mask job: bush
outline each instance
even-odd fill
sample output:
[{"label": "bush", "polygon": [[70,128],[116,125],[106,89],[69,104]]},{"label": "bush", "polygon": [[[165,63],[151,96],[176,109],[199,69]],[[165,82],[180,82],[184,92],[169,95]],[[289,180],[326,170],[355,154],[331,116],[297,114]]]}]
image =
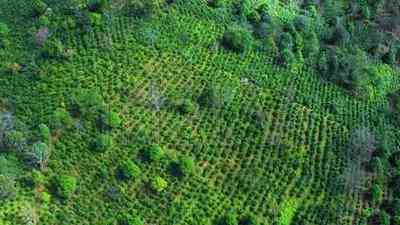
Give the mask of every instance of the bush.
[{"label": "bush", "polygon": [[9,200],[11,200],[15,198],[16,196],[16,184],[14,180],[10,177],[0,174],[0,201]]},{"label": "bush", "polygon": [[160,146],[158,145],[154,145],[145,151],[145,156],[147,160],[154,162],[159,161],[164,158],[165,154],[165,150]]},{"label": "bush", "polygon": [[39,133],[38,135],[40,140],[45,143],[48,144],[50,144],[51,133],[49,127],[45,124],[40,124],[38,127]]},{"label": "bush", "polygon": [[225,32],[222,39],[222,45],[226,48],[235,52],[242,52],[248,49],[252,46],[252,37],[249,31],[237,25],[232,25],[234,26],[229,27]]},{"label": "bush", "polygon": [[151,16],[157,11],[158,5],[156,1],[157,0],[129,0],[126,7],[127,13],[128,16],[132,16],[137,17],[146,18]]},{"label": "bush", "polygon": [[284,49],[293,50],[294,44],[293,38],[291,34],[287,32],[285,32],[281,34],[279,38],[279,48],[282,52]]},{"label": "bush", "polygon": [[114,112],[107,112],[103,114],[102,114],[101,118],[100,116],[101,127],[107,129],[113,129],[119,127],[121,124],[121,120],[118,114]]},{"label": "bush", "polygon": [[103,16],[101,14],[95,13],[89,13],[90,26],[91,25],[93,27],[98,27],[102,25],[103,23]]},{"label": "bush", "polygon": [[65,50],[63,45],[61,41],[57,39],[52,39],[45,42],[41,50],[41,54],[43,58],[51,59],[58,58],[64,58],[65,54]]},{"label": "bush", "polygon": [[77,187],[77,180],[75,177],[66,175],[61,175],[56,178],[56,190],[59,197],[66,199],[70,198],[72,194],[76,191]]},{"label": "bush", "polygon": [[279,52],[279,50],[277,46],[273,36],[270,36],[266,38],[265,42],[265,46],[264,48],[267,53],[270,57],[275,58],[278,56]]},{"label": "bush", "polygon": [[117,176],[122,180],[127,180],[139,177],[141,173],[141,171],[139,167],[133,162],[130,160],[124,162],[118,167],[117,172]]},{"label": "bush", "polygon": [[132,216],[128,216],[122,220],[119,224],[122,225],[143,225],[145,224],[144,220],[140,217],[136,215]]},{"label": "bush", "polygon": [[278,59],[278,64],[285,66],[288,66],[295,62],[295,57],[293,53],[290,49],[284,49],[280,54],[279,58]]},{"label": "bush", "polygon": [[168,187],[168,182],[164,179],[158,176],[154,178],[151,183],[151,187],[154,191],[158,192],[162,192],[164,190]]},{"label": "bush", "polygon": [[240,220],[239,225],[258,225],[260,224],[257,217],[254,215],[252,214],[248,214],[246,215]]},{"label": "bush", "polygon": [[94,145],[94,149],[95,151],[103,153],[109,150],[113,147],[114,143],[113,138],[109,135],[104,134],[100,134],[96,139]]},{"label": "bush", "polygon": [[221,8],[225,6],[225,0],[207,0],[208,7],[209,6],[215,8]]},{"label": "bush", "polygon": [[211,108],[218,108],[222,106],[223,105],[223,101],[219,95],[218,95],[216,90],[215,87],[211,86],[212,85],[207,85],[203,90],[201,95],[199,96],[197,100],[200,106]]},{"label": "bush", "polygon": [[33,12],[34,16],[39,16],[43,15],[46,11],[48,7],[47,4],[40,0],[33,0],[32,2]]},{"label": "bush", "polygon": [[384,211],[382,210],[381,210],[378,216],[378,221],[379,223],[377,224],[382,225],[390,225],[390,215]]},{"label": "bush", "polygon": [[13,130],[15,131],[12,131],[5,133],[3,143],[3,147],[6,149],[11,150],[22,151],[27,143],[26,136],[23,132]]}]

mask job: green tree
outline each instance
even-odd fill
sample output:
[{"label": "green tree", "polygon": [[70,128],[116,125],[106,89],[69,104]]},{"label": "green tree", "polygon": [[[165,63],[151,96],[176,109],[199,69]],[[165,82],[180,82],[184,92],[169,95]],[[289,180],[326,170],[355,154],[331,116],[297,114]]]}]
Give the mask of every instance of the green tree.
[{"label": "green tree", "polygon": [[0,174],[0,201],[5,200],[10,200],[15,198],[16,196],[16,184],[14,180],[10,177]]},{"label": "green tree", "polygon": [[226,215],[221,218],[218,224],[219,225],[239,225],[238,216],[235,210],[229,210],[226,214]]},{"label": "green tree", "polygon": [[46,3],[41,0],[33,0],[32,3],[32,7],[34,16],[37,16],[38,17],[44,14],[46,11],[48,7]]},{"label": "green tree", "polygon": [[89,0],[88,7],[89,10],[93,12],[96,12],[101,13],[105,11],[108,5],[108,0]]},{"label": "green tree", "polygon": [[148,149],[145,151],[145,155],[146,159],[152,162],[154,162],[162,160],[165,156],[165,151],[162,147],[158,145],[153,145],[155,146],[152,146]]},{"label": "green tree", "polygon": [[121,119],[117,113],[109,111],[101,115],[100,119],[102,127],[103,128],[108,129],[112,129],[116,128],[120,126],[122,122]]},{"label": "green tree", "polygon": [[190,176],[190,175],[194,174],[195,170],[195,164],[194,160],[190,157],[182,156],[184,157],[180,157],[177,161],[173,162],[171,166],[172,172],[174,175],[182,177]]},{"label": "green tree", "polygon": [[47,144],[42,142],[38,142],[33,145],[31,151],[26,153],[27,156],[30,162],[34,165],[39,167],[41,171],[42,170],[45,170],[49,161],[50,157],[50,153],[51,153],[50,149]]},{"label": "green tree", "polygon": [[380,203],[382,198],[383,192],[381,186],[377,184],[374,184],[371,189],[371,193],[372,201],[375,203]]},{"label": "green tree", "polygon": [[109,135],[103,134],[99,134],[101,135],[98,135],[94,143],[94,150],[97,150],[95,151],[103,153],[109,150],[113,147],[114,143],[113,138]]},{"label": "green tree", "polygon": [[159,176],[155,177],[151,182],[151,187],[154,191],[158,192],[162,192],[164,190],[168,187],[168,182],[166,180]]},{"label": "green tree", "polygon": [[68,199],[76,190],[77,188],[77,180],[75,177],[66,175],[61,175],[56,178],[56,190],[58,195],[62,198]]},{"label": "green tree", "polygon": [[74,123],[73,119],[68,111],[64,108],[57,108],[54,112],[50,120],[50,125],[52,129],[57,130],[68,129],[72,127]]},{"label": "green tree", "polygon": [[222,39],[222,45],[226,48],[235,52],[243,52],[248,49],[252,46],[252,37],[249,31],[242,27],[238,25],[233,25],[229,27],[228,28],[225,32]]},{"label": "green tree", "polygon": [[125,180],[133,179],[139,177],[141,173],[141,169],[133,162],[130,160],[124,162],[118,167],[117,171],[117,175],[120,179]]}]

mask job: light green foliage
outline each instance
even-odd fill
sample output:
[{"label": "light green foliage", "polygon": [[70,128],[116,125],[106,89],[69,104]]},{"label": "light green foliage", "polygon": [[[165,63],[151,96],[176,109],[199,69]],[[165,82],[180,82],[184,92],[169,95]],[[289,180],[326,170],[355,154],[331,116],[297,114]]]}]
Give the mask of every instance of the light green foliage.
[{"label": "light green foliage", "polygon": [[227,212],[225,216],[221,218],[219,223],[217,224],[220,225],[239,225],[238,216],[235,210],[231,210]]},{"label": "light green foliage", "polygon": [[67,199],[76,191],[77,185],[77,180],[75,177],[66,175],[61,175],[56,178],[56,187],[57,193],[59,197]]},{"label": "light green foliage", "polygon": [[49,127],[45,124],[41,124],[37,127],[39,128],[39,136],[40,140],[48,145],[50,144],[51,133]]},{"label": "light green foliage", "polygon": [[151,187],[153,190],[157,192],[161,192],[165,190],[168,186],[168,182],[166,180],[159,176],[156,176],[151,182]]},{"label": "light green foliage", "polygon": [[46,168],[50,158],[50,154],[51,152],[49,147],[46,143],[40,142],[33,144],[31,151],[26,153],[27,156],[32,164],[36,166],[39,166],[40,169],[43,170]]},{"label": "light green foliage", "polygon": [[92,27],[96,27],[101,26],[103,22],[103,18],[101,14],[95,13],[89,13],[90,23]]},{"label": "light green foliage", "polygon": [[278,221],[278,225],[290,225],[294,217],[299,204],[298,200],[293,199],[289,199],[284,202],[280,209],[280,216]]},{"label": "light green foliage", "polygon": [[382,199],[383,191],[380,185],[376,184],[374,184],[371,189],[371,194],[372,200],[375,204],[380,203]]},{"label": "light green foliage", "polygon": [[132,215],[134,216],[128,216],[128,218],[126,218],[126,220],[125,224],[128,225],[143,225],[145,224],[144,220],[140,217],[136,215]]},{"label": "light green foliage", "polygon": [[71,128],[73,126],[74,122],[69,112],[64,108],[57,108],[54,112],[52,117],[51,118],[50,124],[51,128],[56,130],[67,129]]},{"label": "light green foliage", "polygon": [[120,126],[122,122],[118,114],[114,112],[107,112],[103,114],[102,114],[101,118],[101,122],[104,128],[111,129],[116,128]]},{"label": "light green foliage", "polygon": [[7,24],[0,22],[0,39],[2,39],[8,36],[10,32],[10,30]]},{"label": "light green foliage", "polygon": [[190,157],[182,156],[176,161],[172,163],[172,172],[178,176],[184,177],[186,176],[190,176],[195,173],[195,164],[194,160]]}]

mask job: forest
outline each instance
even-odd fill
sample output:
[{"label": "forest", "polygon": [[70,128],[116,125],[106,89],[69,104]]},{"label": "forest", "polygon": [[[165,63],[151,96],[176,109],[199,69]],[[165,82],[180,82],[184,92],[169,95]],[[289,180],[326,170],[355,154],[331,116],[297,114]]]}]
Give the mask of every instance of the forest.
[{"label": "forest", "polygon": [[400,225],[400,59],[400,1],[396,0],[0,0],[0,225]]}]

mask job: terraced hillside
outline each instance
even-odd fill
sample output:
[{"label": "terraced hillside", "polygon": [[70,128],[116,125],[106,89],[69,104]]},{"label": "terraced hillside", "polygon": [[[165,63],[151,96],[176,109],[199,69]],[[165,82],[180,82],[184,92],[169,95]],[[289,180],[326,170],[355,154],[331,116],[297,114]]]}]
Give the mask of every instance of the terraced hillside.
[{"label": "terraced hillside", "polygon": [[[286,67],[277,65],[269,54],[251,49],[238,53],[224,49],[220,42],[226,28],[234,18],[222,9],[210,7],[206,1],[198,0],[177,1],[165,6],[154,17],[143,19],[116,14],[111,16],[103,15],[101,24],[83,32],[70,28],[67,22],[64,28],[50,28],[51,37],[60,40],[68,57],[43,59],[41,49],[35,42],[34,35],[42,26],[37,19],[29,19],[29,0],[0,0],[0,20],[10,27],[10,45],[0,50],[0,104],[2,124],[11,124],[6,132],[18,132],[24,136],[23,147],[29,148],[39,141],[47,144],[50,153],[48,160],[39,161],[39,167],[32,167],[17,146],[0,152],[0,174],[12,177],[17,190],[13,199],[0,201],[0,224],[175,224],[236,224],[251,224],[252,218],[265,225],[313,224],[318,225],[367,224],[371,215],[385,207],[386,202],[394,198],[387,180],[383,181],[384,194],[380,203],[372,202],[366,194],[374,181],[374,175],[367,176],[364,191],[347,191],[346,186],[348,166],[348,149],[354,132],[365,130],[390,143],[392,153],[400,148],[400,133],[394,123],[384,113],[391,103],[387,95],[399,89],[400,82],[398,70],[380,62],[373,66],[383,81],[380,87],[370,86],[367,98],[354,97],[333,83],[322,81],[316,72],[299,62]],[[268,1],[270,13],[280,20],[290,20],[299,13],[295,3],[286,5],[275,1]],[[193,163],[192,170],[182,176],[182,158]],[[46,3],[55,10],[61,3],[55,0]],[[54,16],[54,20],[59,26],[66,18]],[[125,173],[134,169],[133,179]],[[73,177],[68,181],[59,181],[64,177]],[[133,162],[133,169],[125,162]]]}]

